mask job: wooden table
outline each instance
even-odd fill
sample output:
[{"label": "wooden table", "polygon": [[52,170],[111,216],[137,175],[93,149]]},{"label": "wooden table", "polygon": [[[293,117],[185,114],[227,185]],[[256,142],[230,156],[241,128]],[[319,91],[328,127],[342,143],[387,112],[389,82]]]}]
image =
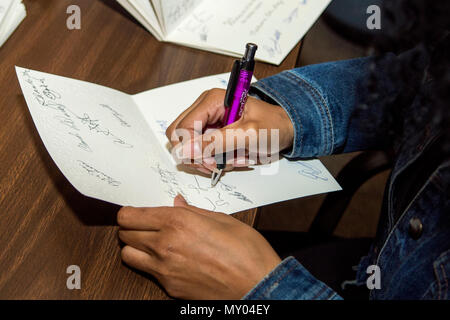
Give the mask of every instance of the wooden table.
[{"label": "wooden table", "polygon": [[[233,58],[170,44],[160,43],[112,0],[24,0],[29,15],[0,51],[0,299],[167,299],[165,292],[151,279],[143,274],[132,271],[121,263],[116,221],[117,206],[84,197],[75,190],[57,168],[40,140],[20,90],[14,69],[14,65],[92,82],[111,87],[131,94],[172,83],[229,71]],[[299,50],[297,45],[280,67],[257,63],[256,77],[260,78],[294,67]],[[81,30],[68,30],[66,26],[66,8],[72,4],[80,5],[82,13]],[[81,290],[68,290],[66,268],[70,265],[78,265],[81,269]],[[254,211],[234,215],[239,219],[253,225]]]}]

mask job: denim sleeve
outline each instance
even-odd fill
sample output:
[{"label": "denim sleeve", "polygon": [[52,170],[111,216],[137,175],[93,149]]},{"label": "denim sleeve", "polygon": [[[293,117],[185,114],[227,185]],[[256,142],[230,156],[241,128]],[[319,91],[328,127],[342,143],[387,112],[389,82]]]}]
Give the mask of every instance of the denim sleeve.
[{"label": "denim sleeve", "polygon": [[[312,65],[282,72],[276,75],[261,80],[252,85],[251,93],[257,95],[264,100],[277,104],[284,108],[288,114],[294,126],[294,141],[292,149],[284,151],[283,155],[288,158],[305,158],[385,147],[389,140],[386,133],[377,124],[382,122],[384,116],[382,108],[375,105],[358,110],[358,117],[352,117],[354,111],[359,104],[365,101],[368,92],[364,88],[370,74],[369,70],[373,64],[373,58],[359,58],[355,59]],[[382,95],[391,94],[396,94],[396,89],[388,81],[381,78],[383,89]],[[391,54],[383,58],[386,62],[396,59],[395,55]],[[372,124],[370,128],[363,124],[368,121]],[[373,129],[379,127],[380,130]]]},{"label": "denim sleeve", "polygon": [[335,292],[322,282],[313,277],[294,257],[289,257],[284,260],[269,274],[262,280],[249,292],[242,298],[245,300],[341,300],[342,298]]}]

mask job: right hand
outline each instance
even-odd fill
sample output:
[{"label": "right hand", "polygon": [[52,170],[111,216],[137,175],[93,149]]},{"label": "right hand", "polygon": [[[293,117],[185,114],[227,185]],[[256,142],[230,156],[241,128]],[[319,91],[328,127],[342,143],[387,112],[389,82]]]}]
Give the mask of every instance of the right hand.
[{"label": "right hand", "polygon": [[[220,128],[225,112],[224,102],[225,90],[219,89],[212,89],[202,93],[196,101],[187,109],[168,127],[166,134],[174,149],[173,154],[184,163],[195,168],[204,174],[209,174],[216,168],[215,153],[221,153],[234,151],[243,156],[226,161],[228,171],[234,167],[248,166],[263,156],[265,157],[278,153],[292,145],[294,132],[293,125],[288,115],[282,107],[265,102],[252,97],[248,97],[242,117],[233,124]],[[271,129],[279,129],[279,137],[278,146],[271,139]],[[267,137],[267,149],[260,145],[261,137]],[[248,138],[248,134],[253,134],[254,140]],[[266,134],[261,134],[261,129],[266,129]],[[244,143],[238,148],[238,140]],[[215,126],[221,129],[207,129]]]}]

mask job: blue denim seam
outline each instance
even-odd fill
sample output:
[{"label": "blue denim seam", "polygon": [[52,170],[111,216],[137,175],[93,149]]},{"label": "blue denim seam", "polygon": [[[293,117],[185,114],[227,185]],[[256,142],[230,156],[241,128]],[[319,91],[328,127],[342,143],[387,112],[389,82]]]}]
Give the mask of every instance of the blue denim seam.
[{"label": "blue denim seam", "polygon": [[296,265],[292,265],[288,270],[281,274],[279,276],[270,287],[266,289],[263,293],[258,296],[259,297],[263,297],[267,295],[270,291],[273,291],[273,286],[276,282],[278,284],[281,280],[291,273],[292,270],[296,268]]},{"label": "blue denim seam", "polygon": [[424,294],[422,295],[421,300],[423,300],[428,293],[432,288],[435,283],[436,282],[432,282],[428,287]]},{"label": "blue denim seam", "polygon": [[328,298],[327,300],[334,300],[334,297],[340,297],[336,292],[332,292],[332,293]]},{"label": "blue denim seam", "polygon": [[296,267],[295,262],[286,272],[283,267],[289,266],[295,259],[291,256],[284,260],[277,266],[268,274],[253,288],[243,298],[249,299],[250,298],[260,299],[266,294],[268,290],[272,288],[272,286],[265,290],[263,293],[257,294],[257,292],[265,286],[267,282],[271,281],[273,277],[278,276],[277,280],[273,282],[279,281],[279,278],[284,276],[290,273],[290,271]]},{"label": "blue denim seam", "polygon": [[[437,279],[438,287],[438,299],[446,299],[447,297],[448,285],[448,281],[446,273],[444,268],[443,267],[443,258],[447,255],[449,251],[446,251],[440,255],[433,265],[434,272]],[[445,294],[443,298],[442,296],[442,283],[444,279],[446,288],[445,289]],[[436,269],[439,266],[441,270]],[[442,272],[442,276],[441,278],[441,274]]]},{"label": "blue denim seam", "polygon": [[327,288],[326,286],[322,286],[320,290],[310,299],[313,300],[317,300],[317,298],[321,296],[321,295]]},{"label": "blue denim seam", "polygon": [[[263,91],[274,100],[278,103],[285,109],[292,121],[293,119],[293,125],[295,129],[298,122],[300,128],[299,132],[300,138],[299,145],[297,145],[297,130],[294,130],[294,138],[292,151],[290,155],[287,155],[287,157],[291,157],[295,155],[298,147],[298,153],[301,153],[303,146],[303,127],[301,117],[298,115],[296,110],[285,97],[285,96],[280,93],[274,89],[268,87],[262,82],[258,82],[255,86]],[[280,99],[280,95],[283,103],[280,103]],[[287,109],[286,105],[289,107]]]},{"label": "blue denim seam", "polygon": [[444,300],[446,299],[447,295],[448,283],[446,274],[442,264],[439,265],[442,272],[443,279],[445,280],[445,288],[444,290],[445,294],[441,297],[442,293],[442,286],[438,287],[440,288],[440,296],[443,301]]},{"label": "blue denim seam", "polygon": [[[434,139],[428,139],[421,151],[415,153],[413,157],[411,158],[399,168],[393,167],[393,173],[389,180],[390,180],[388,188],[385,190],[389,193],[388,200],[388,228],[390,231],[393,227],[393,217],[390,215],[393,211],[393,203],[394,201],[392,197],[393,197],[394,192],[393,188],[395,184],[395,182],[397,178],[408,166],[420,157],[420,156],[429,144],[431,144]],[[403,152],[400,149],[399,152]]]},{"label": "blue denim seam", "polygon": [[[384,242],[384,244],[380,250],[376,261],[376,265],[378,266],[380,265],[380,261],[385,260],[382,258],[382,254],[384,250],[392,236],[397,227],[403,219],[415,201],[422,193],[431,181],[431,179],[428,179],[427,181],[417,193],[402,213],[395,224],[392,228]],[[439,167],[430,175],[432,176],[441,168]],[[372,297],[372,293],[375,291],[371,291],[370,293],[370,297]]]},{"label": "blue denim seam", "polygon": [[[333,123],[330,112],[329,107],[324,97],[317,88],[305,79],[299,75],[295,73],[289,71],[285,74],[292,76],[290,78],[300,84],[304,84],[305,87],[309,89],[309,91],[313,96],[315,100],[320,107],[320,110],[323,115],[322,121],[324,125],[324,133],[326,145],[324,152],[324,154],[332,154],[334,147],[334,132]],[[330,147],[327,140],[331,140]],[[331,134],[330,135],[331,139],[329,139],[327,133]],[[326,118],[329,122],[327,124]],[[326,111],[326,115],[324,114]]]},{"label": "blue denim seam", "polygon": [[[325,114],[321,105],[318,98],[313,90],[304,82],[292,77],[289,77],[289,73],[287,71],[286,73],[286,77],[294,81],[302,88],[302,87],[311,94],[313,101],[314,106],[320,111],[320,118],[322,122],[322,128],[324,133],[322,139],[320,140],[324,142],[323,144],[322,142],[323,148],[323,153],[325,153],[325,155],[328,148],[328,138],[326,134],[327,128],[328,130],[327,125],[325,121]],[[320,131],[321,135],[322,135],[322,130]]]}]

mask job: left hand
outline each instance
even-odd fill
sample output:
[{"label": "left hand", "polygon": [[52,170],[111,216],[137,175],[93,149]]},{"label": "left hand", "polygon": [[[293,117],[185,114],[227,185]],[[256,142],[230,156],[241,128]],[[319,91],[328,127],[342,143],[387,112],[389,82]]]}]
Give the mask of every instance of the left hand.
[{"label": "left hand", "polygon": [[208,211],[191,206],[179,195],[175,198],[173,207],[139,208],[124,207],[118,212],[119,237],[126,245],[122,250],[122,258],[125,263],[135,268],[151,274],[160,282],[170,296],[185,299],[240,299],[249,291],[266,275],[282,261],[269,244],[256,230],[234,218],[225,214]]}]

